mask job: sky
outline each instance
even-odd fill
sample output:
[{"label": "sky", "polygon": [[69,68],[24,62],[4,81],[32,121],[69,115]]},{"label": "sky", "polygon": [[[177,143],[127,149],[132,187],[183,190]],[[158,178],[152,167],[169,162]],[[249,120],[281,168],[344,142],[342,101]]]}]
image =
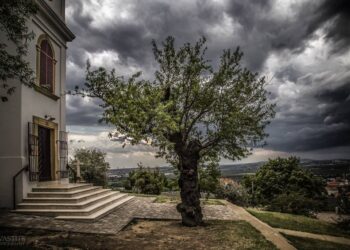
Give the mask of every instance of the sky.
[{"label": "sky", "polygon": [[[67,60],[67,89],[84,85],[86,62],[89,59],[93,67],[114,68],[119,75],[128,76],[142,70],[144,79],[151,79],[157,67],[152,54],[151,43],[152,39],[160,43],[169,35],[174,36],[177,47],[186,42],[193,43],[203,36],[207,38],[207,57],[215,67],[224,49],[240,47],[244,53],[242,65],[268,79],[266,89],[270,92],[269,100],[276,104],[276,116],[266,130],[269,135],[266,146],[254,149],[251,155],[239,163],[263,161],[280,156],[285,157],[292,155],[309,159],[325,159],[350,158],[350,0],[252,0],[248,1],[236,0],[179,0],[175,1],[155,0],[140,1],[132,0],[76,0],[66,2],[66,23],[76,36],[75,40],[68,45]],[[107,158],[112,168],[135,167],[139,162],[151,166],[166,166],[165,160],[153,158],[157,150],[147,145],[127,145],[123,148],[122,143],[110,140],[107,134],[115,128],[98,122],[102,112],[97,100],[75,96],[67,96],[67,129],[69,133],[70,155],[78,148],[97,148],[107,153]],[[221,164],[228,164],[234,162],[222,158]]]}]

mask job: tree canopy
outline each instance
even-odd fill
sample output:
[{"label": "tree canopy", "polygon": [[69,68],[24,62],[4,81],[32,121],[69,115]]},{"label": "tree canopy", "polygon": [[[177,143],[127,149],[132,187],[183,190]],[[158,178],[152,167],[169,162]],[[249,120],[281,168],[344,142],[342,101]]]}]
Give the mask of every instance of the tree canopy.
[{"label": "tree canopy", "polygon": [[322,201],[326,192],[325,190],[325,186],[321,178],[315,176],[310,172],[301,168],[299,159],[295,157],[291,157],[287,158],[281,158],[271,159],[258,170],[255,176],[247,176],[243,182],[248,191],[254,198],[254,202],[259,205],[267,206],[272,210],[295,213],[307,214],[314,211],[318,210],[322,204]]},{"label": "tree canopy", "polygon": [[132,138],[132,143],[137,143],[144,139],[159,149],[158,156],[163,157],[180,170],[179,186],[181,190],[182,203],[178,205],[178,210],[182,213],[183,223],[189,225],[201,224],[202,218],[199,202],[198,175],[197,167],[200,161],[217,161],[222,157],[234,160],[247,156],[250,152],[250,148],[266,137],[264,129],[274,115],[273,104],[268,102],[265,87],[265,78],[244,68],[240,64],[243,54],[239,49],[233,50],[224,50],[217,67],[213,67],[205,57],[206,49],[205,45],[206,39],[202,38],[193,45],[187,43],[176,49],[174,37],[168,37],[162,44],[161,48],[153,41],[153,51],[158,67],[153,81],[140,79],[140,72],[127,79],[122,76],[116,76],[115,71],[108,71],[104,68],[92,69],[88,63],[85,88],[77,93],[101,99],[104,111],[102,120],[115,126],[118,131]]},{"label": "tree canopy", "polygon": [[[0,6],[0,30],[2,39],[7,39],[7,43],[5,40],[0,41],[0,79],[2,82],[0,85],[0,98],[2,102],[7,101],[9,96],[15,91],[15,87],[7,83],[7,80],[15,78],[19,79],[21,83],[30,86],[34,83],[34,72],[30,67],[28,62],[23,59],[27,54],[28,44],[34,37],[34,33],[28,29],[27,20],[30,16],[34,15],[38,11],[38,6],[34,0],[23,1],[19,0],[15,0],[13,1],[1,1]],[[14,45],[14,50],[12,51],[11,46]]]},{"label": "tree canopy", "polygon": [[159,195],[167,184],[167,180],[165,174],[161,173],[159,168],[155,168],[145,167],[141,164],[139,164],[137,169],[130,172],[127,179],[125,184],[125,188],[130,190],[130,189],[140,193],[147,194],[152,194]]},{"label": "tree canopy", "polygon": [[180,141],[187,146],[197,146],[203,154],[219,154],[227,158],[235,160],[247,156],[250,147],[265,137],[264,129],[273,115],[273,105],[267,102],[267,93],[265,89],[265,78],[261,77],[240,66],[240,61],[243,55],[238,48],[234,51],[224,50],[218,70],[214,71],[208,60],[205,59],[205,38],[200,39],[193,47],[188,42],[176,51],[173,37],[168,37],[160,50],[155,42],[153,42],[153,50],[155,58],[159,65],[159,69],[155,73],[155,81],[139,80],[140,72],[125,80],[124,76],[116,76],[114,70],[108,72],[104,67],[93,70],[88,66],[85,89],[85,95],[100,98],[103,102],[104,113],[102,120],[112,124],[121,132],[133,138],[133,144],[143,140],[152,140],[152,144],[159,147],[161,156],[165,156],[169,160],[178,159],[176,144]]}]

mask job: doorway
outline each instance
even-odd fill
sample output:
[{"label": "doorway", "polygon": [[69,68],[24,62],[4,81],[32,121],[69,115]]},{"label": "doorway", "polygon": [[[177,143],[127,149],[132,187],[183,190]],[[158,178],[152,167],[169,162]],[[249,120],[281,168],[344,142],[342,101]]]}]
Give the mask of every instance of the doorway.
[{"label": "doorway", "polygon": [[51,156],[51,129],[45,127],[39,126],[38,127],[38,143],[39,157],[38,155],[39,161],[38,160],[39,166],[39,181],[48,181],[52,180],[51,165],[52,161]]}]

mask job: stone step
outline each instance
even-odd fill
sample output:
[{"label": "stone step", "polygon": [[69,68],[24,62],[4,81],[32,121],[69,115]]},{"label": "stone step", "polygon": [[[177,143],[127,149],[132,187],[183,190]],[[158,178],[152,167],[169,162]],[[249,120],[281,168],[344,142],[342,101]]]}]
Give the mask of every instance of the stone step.
[{"label": "stone step", "polygon": [[114,202],[107,206],[94,212],[89,215],[85,216],[71,215],[61,216],[57,216],[56,219],[67,220],[74,220],[86,222],[93,221],[97,220],[107,215],[112,212],[119,207],[125,204],[134,198],[133,196],[125,196],[127,197],[121,199],[116,202]]},{"label": "stone step", "polygon": [[66,209],[82,209],[100,202],[106,199],[113,198],[111,197],[118,196],[118,198],[122,198],[127,195],[125,194],[121,194],[117,192],[108,191],[108,192],[100,194],[101,195],[76,203],[56,203],[53,199],[52,203],[21,203],[17,205],[17,209],[40,209],[38,210],[45,209],[57,209],[57,210],[61,209],[65,210]]},{"label": "stone step", "polygon": [[97,186],[92,186],[87,188],[65,192],[30,192],[28,193],[28,197],[52,197],[59,198],[75,197],[83,194],[87,194],[95,191],[99,189],[101,189],[101,187]]},{"label": "stone step", "polygon": [[92,198],[111,192],[111,190],[107,189],[97,189],[96,191],[90,192],[89,193],[76,196],[72,197],[31,197],[25,198],[23,199],[23,203],[60,203],[73,204],[85,201]]},{"label": "stone step", "polygon": [[92,214],[95,212],[111,205],[117,201],[120,200],[120,196],[115,196],[108,198],[101,201],[95,204],[89,206],[82,209],[17,209],[13,212],[17,212],[25,214],[29,214],[47,216],[55,216],[53,217],[60,216],[87,216]]},{"label": "stone step", "polygon": [[87,183],[85,184],[73,184],[57,185],[41,186],[33,188],[32,187],[32,192],[69,192],[78,190],[82,190],[87,188],[92,187],[92,184]]}]

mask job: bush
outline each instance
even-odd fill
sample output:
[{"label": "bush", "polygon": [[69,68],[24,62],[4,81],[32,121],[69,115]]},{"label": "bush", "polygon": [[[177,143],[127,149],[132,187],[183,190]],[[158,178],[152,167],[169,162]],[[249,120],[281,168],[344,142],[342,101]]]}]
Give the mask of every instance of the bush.
[{"label": "bush", "polygon": [[312,215],[314,211],[317,211],[321,209],[322,203],[319,202],[313,199],[306,197],[302,194],[296,192],[293,192],[289,193],[284,193],[277,196],[273,199],[269,205],[267,205],[267,209],[272,211],[276,211],[284,213],[300,214],[305,215]]},{"label": "bush", "polygon": [[86,182],[91,183],[95,185],[107,186],[107,172],[109,168],[109,163],[105,161],[106,153],[96,149],[77,149],[74,154],[74,158],[70,160],[70,166],[75,167],[78,160],[80,161],[80,168],[81,176]]},{"label": "bush", "polygon": [[279,158],[272,160],[271,159],[258,170],[255,176],[248,176],[243,179],[243,184],[247,189],[251,199],[251,204],[264,206],[273,211],[285,212],[308,215],[320,210],[324,205],[326,196],[325,183],[319,178],[315,176],[310,172],[301,168],[299,165],[299,159],[295,157],[290,157],[286,159]]},{"label": "bush", "polygon": [[349,197],[350,191],[348,187],[339,187],[338,190],[339,190],[339,194],[337,198],[337,204],[339,208],[341,213],[344,214],[350,214],[350,199]]},{"label": "bush", "polygon": [[238,205],[244,206],[248,205],[248,201],[249,201],[247,190],[241,185],[234,181],[229,179],[221,179],[218,187],[215,194],[216,198],[225,199],[226,199],[231,202]]},{"label": "bush", "polygon": [[159,168],[152,169],[148,167],[143,167],[140,163],[137,169],[130,172],[128,177],[124,184],[125,190],[131,190],[134,192],[146,194],[152,194],[159,195],[167,184],[167,180],[164,174],[160,172]]},{"label": "bush", "polygon": [[220,170],[219,169],[219,164],[216,162],[210,162],[206,165],[200,165],[199,170],[199,181],[200,191],[205,193],[207,200],[209,197],[212,192],[214,195],[219,187],[219,178],[221,174]]}]

